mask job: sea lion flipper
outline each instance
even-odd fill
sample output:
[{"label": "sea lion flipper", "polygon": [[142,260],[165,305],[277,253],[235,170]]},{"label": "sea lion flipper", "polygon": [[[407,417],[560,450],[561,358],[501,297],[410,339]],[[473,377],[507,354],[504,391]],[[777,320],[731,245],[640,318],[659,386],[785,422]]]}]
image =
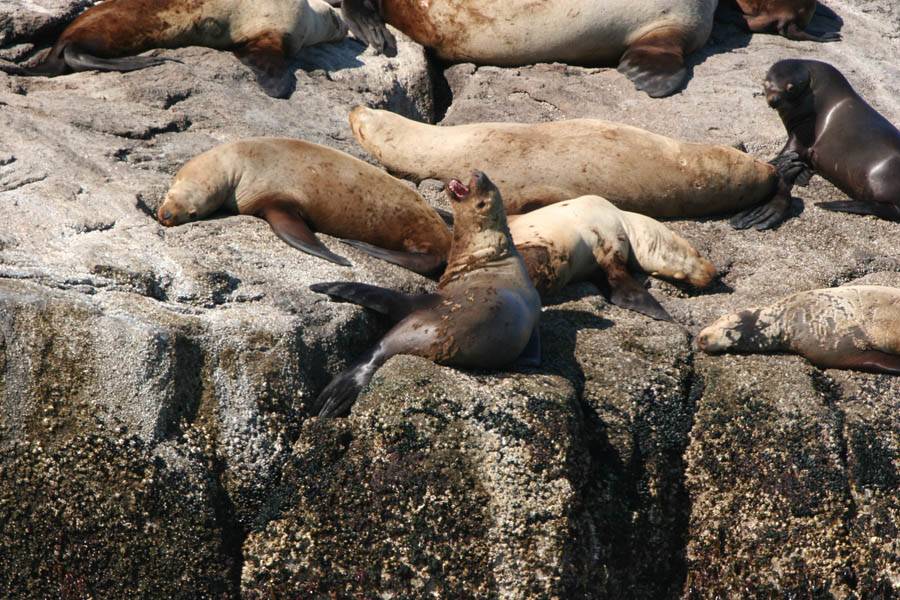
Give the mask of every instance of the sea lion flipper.
[{"label": "sea lion flipper", "polygon": [[662,97],[672,94],[680,88],[686,77],[687,71],[684,62],[684,50],[681,32],[673,28],[667,28],[648,33],[630,45],[620,60],[617,70],[629,78],[638,90],[644,91],[651,97]]},{"label": "sea lion flipper", "polygon": [[900,209],[896,206],[890,206],[854,200],[849,200],[845,201],[838,201],[817,203],[816,206],[823,209],[831,211],[865,215],[874,215],[886,220],[900,221]]},{"label": "sea lion flipper", "polygon": [[150,56],[134,56],[115,58],[102,58],[91,55],[70,44],[63,51],[63,55],[66,65],[74,71],[86,71],[90,70],[120,72],[128,72],[161,65],[168,62],[182,62],[173,58]]},{"label": "sea lion flipper", "polygon": [[312,413],[324,418],[332,418],[346,415],[362,390],[371,380],[377,369],[387,361],[394,353],[386,350],[388,345],[384,340],[368,351],[347,369],[335,377],[319,395],[311,408]]},{"label": "sea lion flipper", "polygon": [[900,356],[885,353],[879,351],[871,350],[858,353],[853,353],[840,359],[836,367],[856,370],[880,372],[895,375],[900,375]]},{"label": "sea lion flipper", "polygon": [[446,258],[437,255],[413,252],[395,251],[386,249],[356,240],[345,240],[341,242],[356,248],[365,253],[376,258],[395,264],[417,273],[424,275],[434,274],[446,264]]},{"label": "sea lion flipper", "polygon": [[283,36],[274,33],[262,35],[249,41],[241,47],[233,51],[240,61],[253,70],[257,82],[266,94],[274,98],[288,98],[293,92],[296,85],[296,79],[288,67],[285,57]]},{"label": "sea lion flipper", "polygon": [[330,251],[321,243],[303,220],[291,209],[276,203],[271,203],[258,211],[257,216],[267,221],[277,236],[291,246],[301,251],[329,261],[342,266],[352,266],[348,260]]},{"label": "sea lion flipper", "polygon": [[434,294],[411,295],[372,285],[350,282],[333,282],[310,285],[310,290],[327,295],[334,300],[350,302],[386,315],[397,321],[401,320],[416,310],[432,306],[438,302],[440,297]]},{"label": "sea lion flipper", "polygon": [[796,23],[792,22],[779,30],[780,35],[788,39],[796,41],[810,41],[824,43],[841,41],[842,37],[841,33],[836,31],[826,32],[818,36],[801,29]]},{"label": "sea lion flipper", "polygon": [[516,361],[516,366],[524,367],[537,368],[541,366],[542,360],[540,329],[538,324],[532,331],[530,338],[518,359]]},{"label": "sea lion flipper", "polygon": [[613,262],[602,266],[603,270],[594,274],[592,281],[607,295],[610,302],[618,307],[635,311],[655,319],[666,321],[674,321],[668,313],[640,282],[635,279],[627,270],[624,264],[619,265]]},{"label": "sea lion flipper", "polygon": [[341,7],[343,16],[354,36],[358,38],[374,49],[377,54],[384,54],[389,57],[394,57],[397,53],[397,45],[396,40],[392,33],[388,30],[381,13],[381,0],[344,0]]},{"label": "sea lion flipper", "polygon": [[788,193],[778,193],[769,201],[760,205],[739,213],[730,220],[731,226],[735,229],[741,230],[753,227],[758,230],[770,229],[784,221],[787,217],[791,202],[789,191]]}]

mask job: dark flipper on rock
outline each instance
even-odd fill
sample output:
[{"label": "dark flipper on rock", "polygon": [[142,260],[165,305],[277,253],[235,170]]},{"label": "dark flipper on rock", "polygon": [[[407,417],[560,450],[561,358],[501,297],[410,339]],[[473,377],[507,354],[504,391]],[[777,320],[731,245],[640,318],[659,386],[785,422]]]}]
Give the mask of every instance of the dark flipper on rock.
[{"label": "dark flipper on rock", "polygon": [[893,205],[885,205],[852,200],[838,201],[817,203],[816,206],[823,209],[831,211],[865,215],[873,215],[887,220],[896,221],[900,221],[900,207]]},{"label": "dark flipper on rock", "polygon": [[149,56],[132,56],[116,58],[102,58],[91,55],[79,49],[73,45],[69,45],[63,51],[63,56],[66,64],[74,71],[88,71],[92,70],[114,72],[126,72],[139,70],[172,62],[180,63],[181,61],[172,58]]},{"label": "dark flipper on rock", "polygon": [[252,69],[260,86],[267,95],[274,98],[287,98],[292,94],[296,86],[296,80],[293,73],[289,70],[285,56],[283,35],[277,34],[267,34],[251,40],[235,51],[235,55],[246,65]]},{"label": "dark flipper on rock", "polygon": [[541,366],[542,360],[540,329],[538,324],[534,328],[527,344],[518,358],[515,362],[515,366],[524,367],[537,368]]},{"label": "dark flipper on rock", "polygon": [[758,230],[764,230],[774,228],[787,218],[791,204],[790,185],[783,180],[778,183],[778,189],[774,197],[769,201],[737,214],[730,221],[731,226],[736,229],[741,230],[753,227]]},{"label": "dark flipper on rock", "polygon": [[598,270],[592,280],[608,298],[611,303],[617,306],[640,313],[655,319],[666,321],[674,321],[668,313],[640,282],[631,275],[624,264],[609,263],[611,264],[601,265],[603,272]]},{"label": "dark flipper on rock", "polygon": [[392,57],[397,55],[397,43],[395,37],[388,29],[383,19],[381,11],[381,0],[343,0],[341,8],[343,17],[354,35],[374,49],[376,53]]},{"label": "dark flipper on rock", "polygon": [[633,43],[623,55],[618,66],[618,71],[627,76],[634,84],[637,89],[646,92],[651,98],[663,97],[674,93],[682,86],[687,74],[684,62],[683,35],[676,29],[670,28],[648,33]]},{"label": "dark flipper on rock", "polygon": [[793,22],[779,29],[779,34],[788,39],[796,41],[810,41],[824,43],[841,41],[842,37],[841,33],[837,32],[825,32],[820,35],[816,35],[802,29],[795,23]]},{"label": "dark flipper on rock", "polygon": [[371,380],[375,372],[390,358],[391,354],[384,351],[384,343],[381,342],[368,351],[350,367],[335,377],[319,395],[312,407],[312,412],[320,417],[331,418],[343,416],[347,414],[361,391]]},{"label": "dark flipper on rock", "polygon": [[345,243],[371,256],[400,266],[417,273],[424,275],[434,274],[445,266],[446,262],[445,257],[430,254],[389,250],[356,240],[341,240]]},{"label": "dark flipper on rock", "polygon": [[428,294],[412,295],[372,285],[350,282],[332,282],[311,285],[309,290],[327,295],[333,299],[353,303],[386,315],[395,321],[400,321],[414,311],[432,306],[441,300],[438,294]]},{"label": "dark flipper on rock", "polygon": [[273,202],[258,210],[257,216],[267,221],[277,236],[291,246],[301,251],[342,266],[352,266],[348,260],[328,250],[316,237],[310,228],[290,206]]}]

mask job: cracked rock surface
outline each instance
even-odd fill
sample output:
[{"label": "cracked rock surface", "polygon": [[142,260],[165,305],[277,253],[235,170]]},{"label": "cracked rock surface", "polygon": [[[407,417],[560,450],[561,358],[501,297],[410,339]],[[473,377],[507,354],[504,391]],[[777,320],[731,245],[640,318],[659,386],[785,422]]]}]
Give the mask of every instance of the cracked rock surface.
[{"label": "cracked rock surface", "polygon": [[[355,280],[413,292],[431,289],[433,282],[367,257],[323,235],[323,242],[354,264],[345,269],[298,252],[277,240],[263,220],[229,215],[167,230],[153,218],[173,175],[187,159],[219,143],[256,135],[299,137],[368,158],[353,140],[346,114],[360,102],[443,124],[594,117],[620,121],[681,139],[743,145],[756,157],[771,159],[786,139],[782,124],[762,98],[760,83],[771,62],[796,56],[829,60],[889,120],[900,125],[900,17],[894,0],[832,0],[827,4],[843,18],[843,42],[827,45],[794,42],[717,23],[710,44],[690,58],[692,77],[683,93],[657,101],[640,94],[616,70],[547,65],[508,69],[430,63],[420,47],[403,40],[397,58],[374,56],[354,40],[307,49],[295,62],[298,89],[288,101],[267,98],[232,54],[198,47],[160,51],[182,61],[131,73],[80,73],[52,79],[0,76],[0,595],[27,597],[277,597],[730,598],[757,597],[888,598],[900,594],[900,378],[817,369],[795,356],[705,356],[692,349],[692,334],[725,312],[768,303],[795,291],[855,283],[900,286],[900,225],[824,211],[814,204],[844,197],[821,177],[795,192],[793,217],[773,232],[733,231],[724,219],[668,222],[718,266],[722,281],[703,293],[649,278],[647,284],[679,324],[660,323],[609,305],[590,284],[573,285],[548,302],[542,315],[543,367],[499,373],[461,372],[412,357],[395,357],[380,370],[346,420],[320,421],[305,410],[325,384],[390,327],[384,318],[308,291],[315,281]],[[37,0],[0,5],[0,60],[28,57],[88,3],[82,0]],[[440,204],[439,182],[425,181],[418,188]]]}]

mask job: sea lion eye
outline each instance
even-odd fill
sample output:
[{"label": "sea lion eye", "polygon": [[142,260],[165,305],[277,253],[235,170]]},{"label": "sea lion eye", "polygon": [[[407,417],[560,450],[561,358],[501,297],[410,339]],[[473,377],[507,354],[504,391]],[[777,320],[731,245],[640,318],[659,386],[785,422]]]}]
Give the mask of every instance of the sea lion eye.
[{"label": "sea lion eye", "polygon": [[196,210],[190,210],[188,214],[190,218],[196,218],[198,213],[197,212]]},{"label": "sea lion eye", "polygon": [[789,92],[793,91],[795,87],[793,83],[788,83],[786,86],[786,91]]},{"label": "sea lion eye", "polygon": [[486,204],[485,201],[481,200],[476,204],[476,208],[480,209],[484,208]]}]

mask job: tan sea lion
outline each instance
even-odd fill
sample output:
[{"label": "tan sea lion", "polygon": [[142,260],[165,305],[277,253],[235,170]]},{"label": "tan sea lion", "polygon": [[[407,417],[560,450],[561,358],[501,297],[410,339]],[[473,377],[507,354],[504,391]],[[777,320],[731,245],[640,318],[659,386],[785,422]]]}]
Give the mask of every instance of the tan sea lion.
[{"label": "tan sea lion", "polygon": [[482,123],[454,126],[433,126],[409,120],[387,111],[358,107],[351,112],[350,123],[358,143],[393,172],[416,179],[447,179],[451,174],[480,165],[491,174],[505,200],[508,214],[519,214],[545,205],[585,195],[601,195],[621,209],[657,217],[699,217],[743,211],[762,204],[749,223],[741,213],[732,222],[761,229],[775,226],[786,217],[790,204],[790,190],[774,167],[731,147],[682,142],[634,127],[595,119],[583,119],[530,124],[506,123]]},{"label": "tan sea lion", "polygon": [[632,259],[646,272],[690,283],[698,288],[706,287],[716,275],[715,267],[698,253],[689,242],[657,221],[643,215],[619,210],[607,200],[598,196],[585,196],[544,207],[524,215],[510,217],[510,229],[515,245],[522,256],[534,284],[542,296],[555,292],[570,282],[588,280],[607,290],[611,303],[663,320],[671,320],[670,316],[638,281],[629,273],[628,264]]},{"label": "tan sea lion", "polygon": [[768,104],[777,110],[790,136],[780,156],[791,162],[796,154],[800,156],[802,169],[793,171],[799,185],[805,186],[814,173],[818,173],[849,196],[852,200],[820,203],[816,206],[834,211],[874,215],[887,220],[900,221],[900,131],[856,93],[845,77],[833,65],[813,60],[781,60],[769,69],[764,86]]},{"label": "tan sea lion", "polygon": [[697,338],[697,346],[706,353],[740,352],[746,353],[785,352],[800,354],[819,367],[879,372],[900,375],[900,290],[881,286],[847,286],[796,293],[768,307],[748,310],[723,317],[702,331]]},{"label": "tan sea lion", "polygon": [[404,253],[395,262],[418,272],[431,272],[443,263],[450,249],[451,233],[436,211],[408,185],[377,168],[340,151],[300,140],[275,138],[251,138],[218,146],[193,158],[179,171],[158,212],[160,223],[172,226],[204,218],[220,208],[265,219],[280,238],[297,249],[342,265],[349,265],[348,261],[325,248],[312,232],[317,231],[337,237],[357,240]]},{"label": "tan sea lion", "polygon": [[[470,62],[500,66],[517,66],[542,62],[559,62],[597,66],[614,66],[652,97],[666,96],[680,89],[686,77],[685,56],[703,46],[711,33],[717,0],[556,0],[552,1],[518,0],[489,1],[479,0],[343,0],[342,11],[354,34],[377,50],[392,54],[396,52],[396,41],[385,25],[385,21],[421,44],[434,49],[439,58],[454,62]],[[799,0],[771,0],[763,2],[742,1],[754,9],[768,5],[780,15]]]},{"label": "tan sea lion", "polygon": [[495,369],[506,367],[520,358],[533,366],[540,363],[539,319],[541,307],[539,296],[511,239],[501,197],[497,189],[483,173],[474,172],[468,185],[452,179],[448,185],[448,194],[452,202],[455,222],[452,246],[447,267],[434,293],[413,296],[369,285],[354,283],[329,283],[313,285],[311,289],[338,299],[352,302],[388,315],[398,322],[378,343],[324,389],[313,407],[320,416],[337,416],[345,413],[378,368],[394,355],[409,354],[424,357],[441,364],[466,368]]},{"label": "tan sea lion", "polygon": [[323,0],[254,0],[250,2],[239,0],[109,0],[84,11],[64,30],[53,47],[35,66],[23,67],[0,65],[0,69],[13,74],[54,76],[73,71],[95,70],[106,71],[131,71],[157,65],[170,59],[133,56],[153,48],[174,48],[194,45],[233,50],[242,61],[253,69],[262,88],[271,96],[284,97],[290,94],[295,83],[287,68],[287,59],[305,47],[325,42],[339,41],[347,35],[347,28],[336,9]]}]

